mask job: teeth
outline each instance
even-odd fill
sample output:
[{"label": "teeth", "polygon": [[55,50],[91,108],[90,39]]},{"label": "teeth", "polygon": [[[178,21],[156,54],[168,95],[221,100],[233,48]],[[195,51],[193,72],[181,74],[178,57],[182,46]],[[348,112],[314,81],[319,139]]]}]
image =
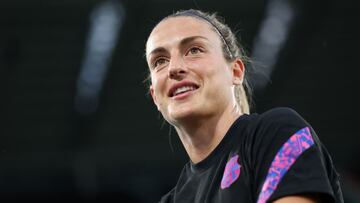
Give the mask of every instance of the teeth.
[{"label": "teeth", "polygon": [[174,92],[173,94],[174,96],[181,93],[194,90],[195,88],[192,86],[182,86],[184,87],[177,88]]}]

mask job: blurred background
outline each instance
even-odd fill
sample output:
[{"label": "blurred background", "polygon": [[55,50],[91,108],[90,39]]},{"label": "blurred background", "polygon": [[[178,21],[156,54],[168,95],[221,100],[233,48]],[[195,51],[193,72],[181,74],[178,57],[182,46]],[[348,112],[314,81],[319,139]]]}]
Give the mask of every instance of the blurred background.
[{"label": "blurred background", "polygon": [[155,108],[147,92],[147,85],[143,82],[147,75],[147,67],[144,55],[144,45],[153,26],[163,17],[180,9],[195,8],[213,12],[217,11],[237,33],[242,45],[255,62],[255,69],[253,73],[254,103],[253,112],[263,112],[273,107],[284,106],[294,108],[312,125],[332,156],[335,165],[341,177],[345,202],[360,202],[360,139],[357,127],[359,109],[357,75],[359,67],[359,7],[349,0],[337,1],[252,0],[234,1],[190,0],[120,0],[116,1],[98,0],[0,0],[0,201],[11,200],[18,202],[32,200],[52,202],[74,200],[81,202],[156,202],[174,186],[182,168],[188,159],[175,133],[164,121]]}]

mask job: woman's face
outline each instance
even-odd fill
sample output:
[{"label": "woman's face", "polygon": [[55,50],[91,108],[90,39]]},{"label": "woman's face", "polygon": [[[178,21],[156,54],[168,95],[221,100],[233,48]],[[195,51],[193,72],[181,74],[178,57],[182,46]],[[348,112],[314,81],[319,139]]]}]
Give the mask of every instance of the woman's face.
[{"label": "woman's face", "polygon": [[151,81],[150,91],[155,104],[166,120],[174,125],[181,123],[181,121],[211,117],[215,115],[221,115],[230,104],[232,109],[236,103],[233,92],[234,85],[242,83],[243,65],[240,59],[230,63],[225,60],[222,49],[221,39],[213,29],[210,24],[202,20],[192,17],[180,17],[172,17],[160,22],[154,29],[147,40],[146,53],[147,61],[150,69]]}]

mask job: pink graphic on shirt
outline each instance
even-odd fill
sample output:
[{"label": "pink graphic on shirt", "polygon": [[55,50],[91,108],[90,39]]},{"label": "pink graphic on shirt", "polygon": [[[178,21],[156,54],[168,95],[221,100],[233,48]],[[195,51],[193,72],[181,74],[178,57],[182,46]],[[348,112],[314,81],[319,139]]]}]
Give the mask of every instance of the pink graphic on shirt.
[{"label": "pink graphic on shirt", "polygon": [[268,171],[268,173],[257,202],[258,203],[265,203],[270,197],[276,189],[282,178],[293,164],[300,155],[306,150],[314,144],[309,128],[305,127],[305,128],[301,129],[291,136],[285,144],[281,148],[276,155]]},{"label": "pink graphic on shirt", "polygon": [[222,180],[221,181],[221,189],[224,189],[230,187],[231,184],[235,182],[238,178],[240,174],[240,170],[241,166],[238,162],[238,160],[239,156],[237,155],[235,156],[233,156],[227,163],[225,167],[225,168]]}]

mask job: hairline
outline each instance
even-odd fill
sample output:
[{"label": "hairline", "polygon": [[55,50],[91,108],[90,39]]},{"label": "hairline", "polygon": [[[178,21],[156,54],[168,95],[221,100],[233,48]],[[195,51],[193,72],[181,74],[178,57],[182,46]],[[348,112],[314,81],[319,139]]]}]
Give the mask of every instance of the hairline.
[{"label": "hairline", "polygon": [[[230,48],[228,45],[226,40],[223,35],[220,31],[218,27],[208,19],[205,17],[200,16],[195,14],[196,15],[183,14],[185,15],[177,15],[174,14],[167,16],[157,23],[152,30],[146,42],[146,48],[149,39],[152,33],[155,29],[160,23],[165,21],[171,18],[183,17],[187,17],[197,19],[203,22],[206,22],[209,26],[217,35],[220,39],[222,45],[226,47],[227,50],[231,56],[231,58],[235,57],[236,58],[231,52]],[[147,53],[146,50],[145,48],[145,53]]]}]

